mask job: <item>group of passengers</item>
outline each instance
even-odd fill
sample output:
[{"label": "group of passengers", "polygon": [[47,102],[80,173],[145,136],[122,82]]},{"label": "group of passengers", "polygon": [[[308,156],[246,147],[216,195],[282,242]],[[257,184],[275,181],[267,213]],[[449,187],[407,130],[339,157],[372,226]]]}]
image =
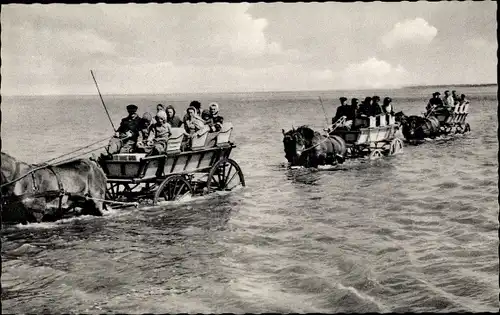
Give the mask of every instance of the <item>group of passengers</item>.
[{"label": "group of passengers", "polygon": [[358,98],[351,98],[351,105],[347,104],[347,97],[342,97],[339,99],[341,104],[337,109],[336,115],[332,119],[332,124],[337,123],[341,117],[345,117],[346,123],[343,124],[344,127],[350,127],[355,118],[362,117],[366,117],[384,115],[391,114],[389,115],[394,115],[394,109],[392,105],[392,99],[389,97],[385,97],[382,104],[380,104],[381,98],[376,95],[372,97],[366,97],[360,105]]},{"label": "group of passengers", "polygon": [[133,104],[127,105],[128,116],[122,119],[119,127],[108,145],[107,150],[109,154],[124,153],[147,153],[150,155],[162,154],[166,152],[167,146],[167,142],[172,133],[170,128],[184,128],[184,136],[182,147],[185,150],[189,148],[192,138],[196,135],[206,131],[213,133],[220,131],[223,123],[223,117],[219,115],[219,104],[210,102],[209,109],[201,110],[201,103],[198,101],[192,101],[189,105],[184,116],[181,120],[176,114],[175,108],[171,105],[165,106],[159,103],[156,108],[157,112],[154,118],[150,112],[145,112],[141,118],[137,113],[138,107]]},{"label": "group of passengers", "polygon": [[450,90],[446,90],[442,99],[440,96],[440,92],[434,92],[426,107],[427,114],[438,111],[443,110],[448,112],[453,111],[456,105],[462,105],[469,102],[466,98],[464,94],[460,94],[460,98],[457,93],[454,89],[450,95]]}]

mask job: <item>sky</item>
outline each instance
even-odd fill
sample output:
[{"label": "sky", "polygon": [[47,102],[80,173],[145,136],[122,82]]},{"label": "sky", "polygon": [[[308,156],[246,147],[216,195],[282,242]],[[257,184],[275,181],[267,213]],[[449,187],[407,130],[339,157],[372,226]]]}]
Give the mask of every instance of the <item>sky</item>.
[{"label": "sky", "polygon": [[394,88],[413,85],[480,84],[497,82],[496,2],[427,2],[284,3],[150,4],[98,4],[2,5],[1,18],[1,94],[6,95],[70,94],[96,94],[96,89],[89,71],[93,69],[102,94],[186,93]]}]

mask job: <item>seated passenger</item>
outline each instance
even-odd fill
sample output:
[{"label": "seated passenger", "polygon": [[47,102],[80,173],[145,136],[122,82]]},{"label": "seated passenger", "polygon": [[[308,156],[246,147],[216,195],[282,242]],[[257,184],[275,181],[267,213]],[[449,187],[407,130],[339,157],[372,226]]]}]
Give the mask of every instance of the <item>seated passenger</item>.
[{"label": "seated passenger", "polygon": [[212,132],[218,132],[221,130],[223,122],[223,117],[219,115],[219,105],[214,102],[209,105],[209,107],[208,111],[204,110],[202,114],[202,120],[203,118],[205,124],[209,127],[211,133]]},{"label": "seated passenger", "polygon": [[340,101],[340,105],[337,109],[336,114],[332,119],[332,124],[336,123],[342,116],[346,116],[349,114],[350,108],[350,107],[347,103],[347,98],[344,97],[340,97],[339,99]]},{"label": "seated passenger", "polygon": [[461,94],[459,101],[459,104],[462,105],[470,102],[469,101],[468,99],[467,101],[465,94]]},{"label": "seated passenger", "polygon": [[449,110],[455,106],[453,105],[455,105],[453,96],[450,94],[449,90],[447,90],[444,92],[443,105]]},{"label": "seated passenger", "polygon": [[440,94],[439,92],[435,92],[434,94],[433,92],[433,96],[429,101],[426,107],[427,113],[428,115],[431,111],[432,113],[437,107],[441,107],[443,106],[443,102],[441,98],[440,99]]},{"label": "seated passenger", "polygon": [[170,126],[167,122],[167,114],[163,111],[159,111],[156,116],[156,122],[151,128],[150,140],[148,141],[148,145],[151,149],[150,155],[156,155],[165,154],[167,146],[167,141],[171,134]]},{"label": "seated passenger", "polygon": [[156,110],[157,108],[157,113],[161,111],[165,111],[165,108],[163,104],[157,104]]},{"label": "seated passenger", "polygon": [[351,100],[351,104],[347,113],[346,119],[349,121],[353,121],[356,117],[359,110],[358,99],[356,98],[352,98]]},{"label": "seated passenger", "polygon": [[371,109],[369,117],[370,116],[377,116],[382,114],[383,112],[383,111],[380,104],[379,105],[380,99],[380,97],[378,96],[373,96],[372,101]]},{"label": "seated passenger", "polygon": [[360,105],[358,113],[358,116],[369,116],[371,112],[371,104],[372,100],[371,97],[366,97],[362,104]]},{"label": "seated passenger", "polygon": [[389,97],[385,97],[383,101],[382,109],[383,113],[383,114],[394,115],[395,112],[394,111],[392,104],[391,105],[392,99]]},{"label": "seated passenger", "polygon": [[114,136],[110,141],[108,146],[106,149],[109,155],[119,153],[127,153],[132,152],[135,148],[136,143],[139,135],[139,125],[140,119],[137,113],[138,106],[131,104],[126,107],[129,115],[121,120],[120,125],[116,132]]},{"label": "seated passenger", "polygon": [[452,92],[452,96],[454,103],[453,105],[455,105],[459,104],[459,99],[460,99],[456,91],[457,90],[453,90]]},{"label": "seated passenger", "polygon": [[173,128],[177,128],[181,127],[183,123],[179,117],[177,115],[176,117],[176,112],[173,106],[171,105],[166,106],[167,121],[170,125]]},{"label": "seated passenger", "polygon": [[152,127],[153,126],[152,121],[152,116],[149,112],[145,112],[139,123],[139,135],[137,143],[137,152],[145,152],[145,148],[146,148],[148,144],[147,144]]},{"label": "seated passenger", "polygon": [[186,120],[184,126],[185,130],[187,134],[192,135],[197,132],[204,129],[205,127],[204,121],[201,118],[197,113],[196,108],[190,106],[186,111]]},{"label": "seated passenger", "polygon": [[[189,107],[193,107],[196,111],[197,115],[201,117],[202,112],[201,108],[201,104],[200,102],[195,100],[195,101],[190,102]],[[185,123],[188,118],[188,114],[186,113],[183,118],[183,122],[185,125]]]}]

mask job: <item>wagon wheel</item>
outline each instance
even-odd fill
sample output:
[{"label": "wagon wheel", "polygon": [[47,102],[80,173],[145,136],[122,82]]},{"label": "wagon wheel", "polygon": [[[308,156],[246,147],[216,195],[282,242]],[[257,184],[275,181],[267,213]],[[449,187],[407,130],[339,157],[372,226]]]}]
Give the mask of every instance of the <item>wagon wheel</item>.
[{"label": "wagon wheel", "polygon": [[394,155],[403,153],[403,143],[400,138],[396,138],[391,141],[389,152],[389,155]]},{"label": "wagon wheel", "polygon": [[172,175],[165,179],[158,188],[155,193],[154,200],[155,206],[160,201],[175,201],[180,199],[187,194],[193,194],[193,190],[191,185],[189,181],[185,177],[181,175]]},{"label": "wagon wheel", "polygon": [[375,160],[381,158],[383,155],[383,153],[381,149],[373,149],[375,150],[371,151],[369,156],[370,160]]},{"label": "wagon wheel", "polygon": [[124,197],[127,198],[126,193],[132,192],[130,187],[127,183],[123,184],[119,183],[107,183],[107,187],[105,195],[107,200],[116,200],[120,199]]},{"label": "wagon wheel", "polygon": [[472,131],[471,130],[469,123],[467,123],[465,124],[464,133]]},{"label": "wagon wheel", "polygon": [[222,159],[217,162],[211,169],[207,181],[207,189],[206,193],[210,193],[217,190],[220,191],[230,191],[240,185],[245,186],[244,176],[238,164],[234,160],[230,159]]}]

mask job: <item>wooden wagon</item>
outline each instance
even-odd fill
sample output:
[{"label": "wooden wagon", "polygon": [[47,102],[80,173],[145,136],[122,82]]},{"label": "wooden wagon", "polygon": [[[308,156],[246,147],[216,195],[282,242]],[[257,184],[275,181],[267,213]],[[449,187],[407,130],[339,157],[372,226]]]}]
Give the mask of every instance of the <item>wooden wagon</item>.
[{"label": "wooden wagon", "polygon": [[151,156],[147,156],[143,153],[116,154],[110,159],[99,161],[108,178],[107,199],[112,200],[147,202],[155,205],[165,202],[178,200],[187,195],[197,195],[206,194],[216,191],[230,191],[245,184],[244,176],[239,165],[230,158],[231,151],[236,147],[230,140],[233,125],[225,122],[220,132],[216,133],[205,132],[196,136],[192,140],[191,148],[187,151],[180,151],[183,138],[183,128],[172,128],[172,134],[167,143],[166,154]]},{"label": "wooden wagon", "polygon": [[439,121],[440,125],[440,129],[441,133],[445,134],[454,133],[464,133],[470,131],[470,125],[466,121],[468,114],[469,102],[462,104],[458,104],[454,106],[451,110],[445,108],[439,109],[435,111],[431,114]]},{"label": "wooden wagon", "polygon": [[338,128],[332,131],[329,135],[335,135],[340,137],[345,141],[347,148],[347,157],[350,158],[364,157],[368,156],[372,159],[376,159],[383,156],[399,154],[403,152],[403,141],[396,136],[396,133],[399,128],[394,116],[390,115],[378,115],[380,116],[363,117],[359,117],[354,120],[352,125],[349,130]]}]

